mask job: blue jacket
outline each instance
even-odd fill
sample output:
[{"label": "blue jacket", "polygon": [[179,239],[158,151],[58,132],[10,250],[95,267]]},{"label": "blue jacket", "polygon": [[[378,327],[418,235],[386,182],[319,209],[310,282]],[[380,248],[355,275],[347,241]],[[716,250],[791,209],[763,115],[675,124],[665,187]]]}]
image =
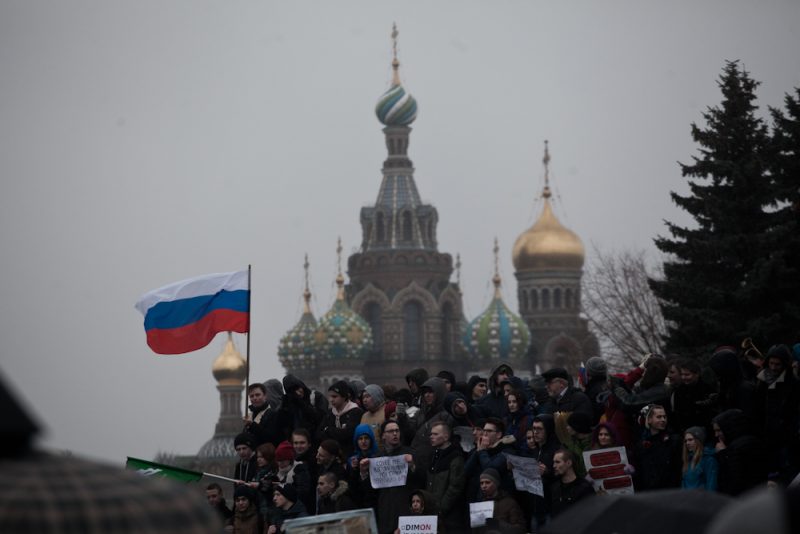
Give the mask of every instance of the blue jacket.
[{"label": "blue jacket", "polygon": [[[682,483],[682,488],[687,489],[704,489],[708,491],[717,491],[717,478],[718,466],[715,456],[715,449],[707,445],[703,450],[703,455],[699,463],[695,466],[690,468],[683,474]],[[689,459],[690,463],[692,457],[690,453]]]}]

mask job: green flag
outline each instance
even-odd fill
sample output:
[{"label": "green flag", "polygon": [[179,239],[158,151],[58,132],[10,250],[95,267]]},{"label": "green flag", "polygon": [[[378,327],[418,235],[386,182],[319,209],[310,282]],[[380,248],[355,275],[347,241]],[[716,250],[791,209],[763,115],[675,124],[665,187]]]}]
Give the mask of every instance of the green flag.
[{"label": "green flag", "polygon": [[145,476],[157,476],[169,478],[185,482],[199,481],[202,477],[203,473],[165,465],[130,457],[127,457],[126,468],[136,471]]}]

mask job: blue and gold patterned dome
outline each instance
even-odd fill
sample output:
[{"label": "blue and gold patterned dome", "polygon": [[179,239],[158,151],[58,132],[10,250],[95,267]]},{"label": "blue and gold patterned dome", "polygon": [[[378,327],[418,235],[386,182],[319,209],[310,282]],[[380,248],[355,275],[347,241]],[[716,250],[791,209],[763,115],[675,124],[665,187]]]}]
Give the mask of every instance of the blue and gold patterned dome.
[{"label": "blue and gold patterned dome", "polygon": [[282,337],[279,343],[278,353],[280,361],[286,369],[308,369],[314,367],[315,358],[314,334],[317,329],[317,322],[310,308],[310,301],[311,295],[308,285],[308,262],[307,257],[304,266],[306,270],[306,276],[305,289],[303,295],[304,301],[304,311],[298,323]]},{"label": "blue and gold patterned dome", "polygon": [[415,99],[403,88],[399,78],[399,62],[397,58],[396,47],[397,31],[396,26],[393,26],[392,39],[393,37],[393,59],[392,63],[393,75],[390,88],[381,96],[375,108],[376,116],[381,123],[387,126],[406,126],[410,124],[415,120],[417,112],[417,104]]},{"label": "blue and gold patterned dome", "polygon": [[[497,271],[493,278],[495,289],[494,298],[487,309],[466,327],[463,337],[463,344],[474,358],[487,358],[505,360],[523,358],[527,352],[531,341],[531,334],[525,322],[508,308],[503,301],[500,290],[501,280]],[[497,244],[494,251],[497,252]]]},{"label": "blue and gold patterned dome", "polygon": [[[336,281],[338,288],[336,300],[331,308],[320,320],[314,333],[314,343],[317,359],[365,359],[373,345],[371,329],[367,322],[350,308],[345,299],[344,280],[340,266]],[[341,266],[341,242],[339,241],[337,248],[339,262]]]}]

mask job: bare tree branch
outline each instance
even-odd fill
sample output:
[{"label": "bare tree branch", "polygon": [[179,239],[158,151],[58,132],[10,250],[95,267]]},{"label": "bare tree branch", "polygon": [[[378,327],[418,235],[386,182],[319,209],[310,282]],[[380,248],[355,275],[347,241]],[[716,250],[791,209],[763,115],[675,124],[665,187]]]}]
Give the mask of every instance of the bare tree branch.
[{"label": "bare tree branch", "polygon": [[622,368],[638,363],[644,353],[662,351],[663,339],[666,333],[666,326],[658,300],[649,287],[648,278],[656,277],[659,273],[648,270],[644,251],[624,251],[616,253],[602,253],[594,246],[593,261],[583,276],[583,305],[590,323],[597,334],[603,353],[613,367]]}]

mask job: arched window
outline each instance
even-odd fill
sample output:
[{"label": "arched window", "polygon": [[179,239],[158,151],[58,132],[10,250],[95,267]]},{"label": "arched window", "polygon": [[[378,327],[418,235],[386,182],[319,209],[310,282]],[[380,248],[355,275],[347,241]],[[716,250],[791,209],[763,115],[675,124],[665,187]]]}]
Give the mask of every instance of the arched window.
[{"label": "arched window", "polygon": [[373,338],[373,351],[378,352],[382,351],[382,311],[380,305],[375,302],[370,302],[365,309],[365,317],[371,329]]},{"label": "arched window", "polygon": [[385,234],[384,217],[383,213],[378,213],[376,219],[376,241],[381,242],[385,241]]},{"label": "arched window", "polygon": [[571,288],[567,288],[565,292],[565,306],[568,310],[573,308],[573,297],[572,290]]},{"label": "arched window", "polygon": [[445,357],[448,358],[452,356],[454,342],[454,338],[452,324],[454,314],[452,304],[447,303],[443,306],[442,340],[442,350]]},{"label": "arched window", "polygon": [[522,311],[527,311],[528,309],[528,298],[527,291],[523,290],[520,290],[520,306]]},{"label": "arched window", "polygon": [[423,331],[422,306],[417,301],[409,301],[403,307],[403,350],[405,358],[421,358],[423,354]]},{"label": "arched window", "polygon": [[536,289],[532,289],[530,293],[530,297],[531,309],[536,311],[539,307],[538,291]]},{"label": "arched window", "polygon": [[548,288],[544,288],[543,290],[542,288],[542,308],[545,309],[549,309],[550,307],[550,292]]},{"label": "arched window", "polygon": [[555,288],[553,292],[553,307],[556,309],[560,309],[562,304],[562,295],[561,288]]},{"label": "arched window", "polygon": [[403,213],[402,230],[403,228],[403,241],[412,241],[412,223],[411,214],[407,211]]}]

